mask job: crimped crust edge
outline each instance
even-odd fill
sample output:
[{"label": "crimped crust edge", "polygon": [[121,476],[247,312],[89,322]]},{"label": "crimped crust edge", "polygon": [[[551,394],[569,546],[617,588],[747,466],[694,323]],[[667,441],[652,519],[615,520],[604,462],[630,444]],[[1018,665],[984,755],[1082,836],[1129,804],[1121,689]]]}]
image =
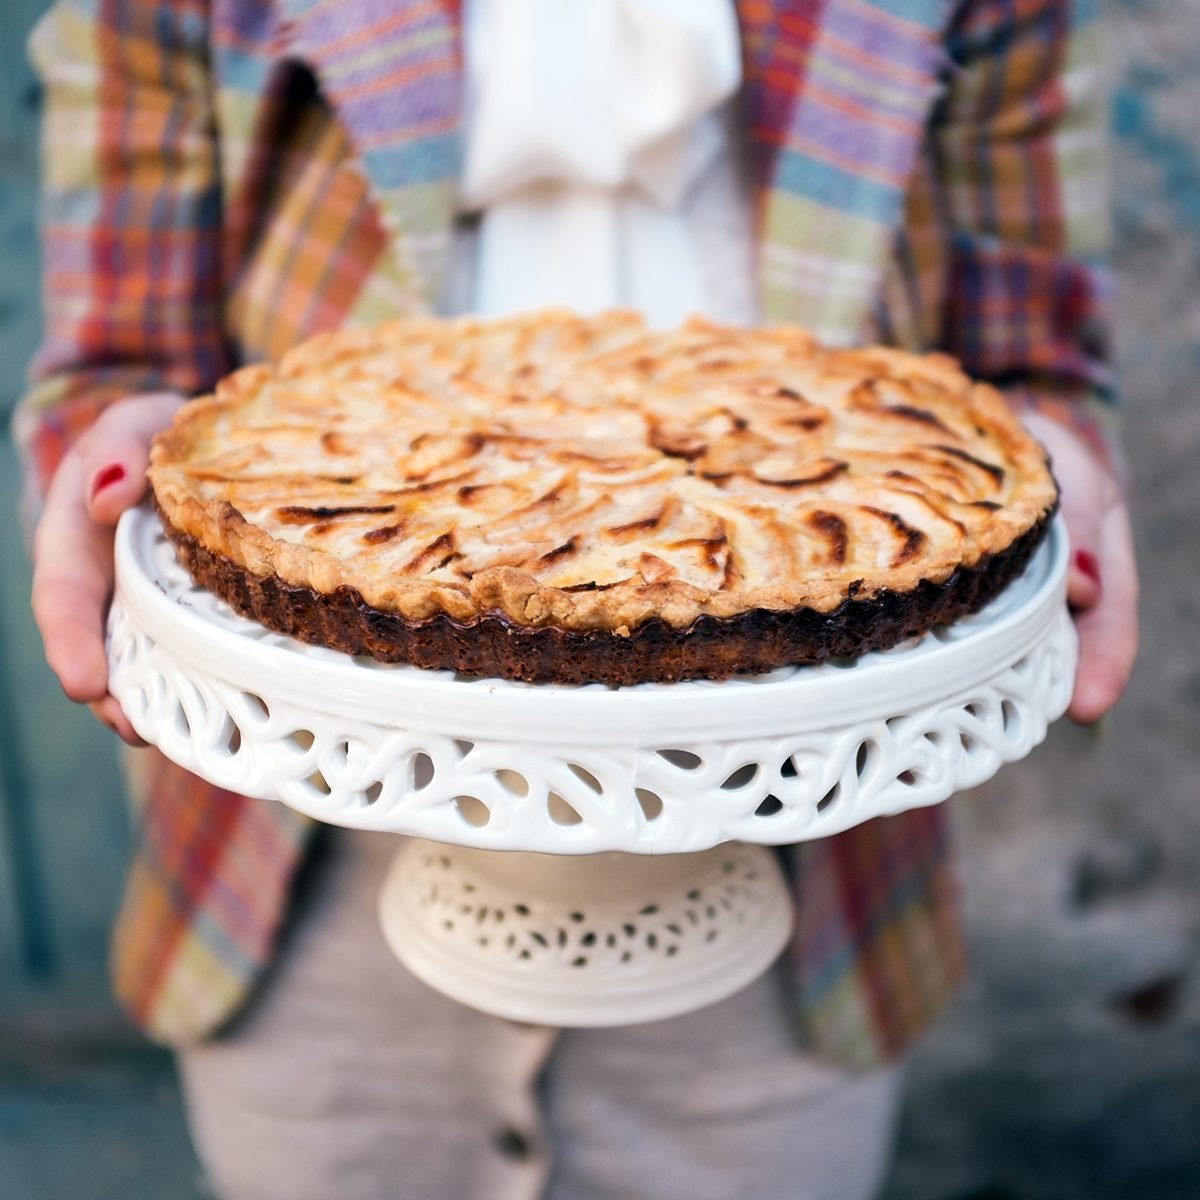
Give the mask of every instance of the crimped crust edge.
[{"label": "crimped crust edge", "polygon": [[860,599],[851,596],[827,613],[804,607],[782,610],[754,609],[730,617],[698,616],[687,628],[675,628],[655,616],[624,635],[601,629],[579,631],[550,625],[520,626],[500,611],[484,612],[461,622],[444,612],[416,620],[370,606],[354,588],[342,584],[327,593],[289,583],[270,571],[259,574],[211,550],[193,536],[175,527],[159,507],[166,535],[194,581],[228,603],[235,611],[277,632],[354,655],[477,676],[541,683],[577,684],[594,682],[615,686],[704,678],[721,679],[881,650],[981,610],[1021,573],[1048,532],[1057,504],[1009,546],[971,566],[959,566],[941,583],[922,578],[909,592],[882,590]]},{"label": "crimped crust edge", "polygon": [[361,572],[326,550],[277,537],[244,517],[230,502],[199,497],[183,471],[194,441],[226,411],[232,411],[273,379],[320,366],[324,355],[348,339],[350,349],[388,338],[390,325],[370,331],[346,331],[297,346],[279,367],[248,366],[221,381],[214,394],[191,400],[154,442],[149,473],[155,495],[171,524],[253,573],[326,594],[349,586],[379,610],[419,622],[443,614],[463,625],[486,613],[502,614],[517,626],[553,626],[580,632],[596,630],[621,636],[655,618],[678,630],[690,629],[698,617],[731,618],[750,611],[807,608],[831,613],[849,596],[849,582],[858,576],[858,596],[887,591],[908,592],[923,579],[941,584],[959,567],[971,567],[997,553],[1041,522],[1057,501],[1056,488],[1045,467],[1045,452],[1012,417],[1002,396],[989,385],[970,383],[952,360],[877,347],[848,351],[822,350],[829,359],[853,356],[865,369],[895,364],[905,374],[963,387],[973,413],[986,426],[1020,476],[1031,482],[964,545],[946,553],[925,553],[906,563],[841,575],[835,573],[780,580],[746,589],[708,591],[681,580],[629,581],[588,592],[545,585],[527,570],[503,566],[484,568],[467,583],[427,579],[398,579]]}]

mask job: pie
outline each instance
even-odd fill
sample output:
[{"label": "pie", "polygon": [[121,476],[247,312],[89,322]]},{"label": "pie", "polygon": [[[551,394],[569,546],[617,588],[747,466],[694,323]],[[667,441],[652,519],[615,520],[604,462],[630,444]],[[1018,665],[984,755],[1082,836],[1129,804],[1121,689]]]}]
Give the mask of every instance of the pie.
[{"label": "pie", "polygon": [[505,319],[408,320],[321,335],[292,349],[278,365],[247,366],[183,408],[153,446],[149,476],[166,532],[193,578],[246,616],[297,638],[376,659],[522,680],[616,684],[723,677],[883,648],[980,609],[1019,573],[1047,531],[1058,495],[1045,456],[994,389],[970,381],[950,358],[881,348],[831,349],[797,328],[740,329],[694,320],[669,332],[649,331],[632,312],[614,311],[587,319],[557,309]]}]

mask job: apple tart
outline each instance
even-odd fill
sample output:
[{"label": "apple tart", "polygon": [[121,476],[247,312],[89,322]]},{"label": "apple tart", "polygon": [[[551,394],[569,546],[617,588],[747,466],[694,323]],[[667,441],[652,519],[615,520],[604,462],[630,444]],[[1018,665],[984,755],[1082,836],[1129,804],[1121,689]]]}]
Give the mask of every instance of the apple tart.
[{"label": "apple tart", "polygon": [[292,349],[277,366],[247,366],[183,408],[154,444],[149,475],[166,532],[192,577],[243,614],[294,637],[375,659],[521,680],[613,684],[725,677],[883,648],[980,609],[1020,572],[1047,530],[1058,496],[1044,453],[992,388],[971,382],[950,358],[879,348],[831,349],[796,328],[739,329],[695,320],[671,332],[649,331],[635,314],[617,311],[587,318],[552,310],[508,319],[408,320],[321,335]]}]

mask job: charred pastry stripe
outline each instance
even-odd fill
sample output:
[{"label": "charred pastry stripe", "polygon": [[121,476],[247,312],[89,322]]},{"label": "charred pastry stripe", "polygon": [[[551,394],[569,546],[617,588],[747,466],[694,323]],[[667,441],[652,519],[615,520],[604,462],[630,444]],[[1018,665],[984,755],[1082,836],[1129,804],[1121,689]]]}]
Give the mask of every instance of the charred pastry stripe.
[{"label": "charred pastry stripe", "polygon": [[846,522],[836,514],[823,510],[815,510],[807,516],[807,523],[825,539],[829,547],[830,561],[836,565],[844,565],[848,541]]},{"label": "charred pastry stripe", "polygon": [[891,567],[897,567],[908,561],[916,555],[926,540],[926,535],[921,531],[914,528],[901,518],[897,513],[871,506],[862,506],[863,509],[886,521],[905,541],[899,552],[892,558]]},{"label": "charred pastry stripe", "polygon": [[689,462],[693,462],[701,457],[706,453],[708,448],[707,444],[690,444],[686,445],[680,442],[670,443],[652,436],[649,443],[666,457],[682,459]]},{"label": "charred pastry stripe", "polygon": [[563,495],[567,487],[566,481],[561,481],[548,491],[530,503],[524,511],[538,507],[551,505],[558,501]]},{"label": "charred pastry stripe", "polygon": [[[261,485],[276,480],[283,484],[292,484],[295,480],[295,473],[286,469],[275,472],[260,472],[250,475],[235,474],[202,468],[183,467],[182,470],[191,478],[204,482],[214,482],[238,484]],[[306,479],[311,481],[341,485],[351,485],[358,482],[361,476],[351,476],[320,473],[314,473]]]},{"label": "charred pastry stripe", "polygon": [[[722,587],[730,588],[738,577],[738,568],[734,551],[732,545],[726,544],[726,552],[722,580]],[[715,559],[713,561],[716,566]]]},{"label": "charred pastry stripe", "polygon": [[544,443],[531,435],[500,430],[494,430],[489,436],[489,440],[498,445],[503,445],[515,448],[541,447]]},{"label": "charred pastry stripe", "polygon": [[[954,499],[943,492],[931,488],[919,486],[909,488],[901,487],[892,489],[893,492],[910,496],[924,505],[930,512],[933,519],[952,525],[959,533],[965,535],[967,531],[966,525],[942,509],[955,503]],[[931,493],[948,503],[941,506],[930,500]]]},{"label": "charred pastry stripe", "polygon": [[246,475],[234,473],[223,470],[185,465],[181,469],[186,476],[200,482],[237,484],[238,483],[258,483],[264,478],[270,479],[279,477],[286,478],[288,476],[274,476]]},{"label": "charred pastry stripe", "polygon": [[447,478],[418,483],[402,488],[389,490],[384,494],[401,496],[427,494],[450,487],[458,483],[467,476],[461,473]]},{"label": "charred pastry stripe", "polygon": [[[667,544],[665,549],[674,550],[680,550],[694,547],[703,551],[705,564],[715,570],[721,569],[728,566],[728,559],[732,553],[726,534],[720,534],[713,538],[691,538],[681,539]],[[721,550],[726,550],[726,558],[723,562],[718,556]]]},{"label": "charred pastry stripe", "polygon": [[924,409],[910,405],[898,404],[896,405],[886,405],[881,408],[883,412],[931,425],[948,434],[953,434],[952,430],[936,415]]},{"label": "charred pastry stripe", "polygon": [[609,528],[606,532],[610,535],[617,537],[644,530],[654,529],[664,520],[668,507],[664,504],[657,513],[647,518]]},{"label": "charred pastry stripe", "polygon": [[849,469],[848,463],[838,460],[824,470],[812,476],[802,478],[781,480],[767,479],[758,476],[754,477],[756,482],[774,487],[790,489],[819,484],[827,482],[837,477]]},{"label": "charred pastry stripe", "polygon": [[[362,477],[357,475],[341,475],[316,472],[309,476],[311,480],[342,485],[350,485],[356,483]],[[245,482],[259,482],[275,478],[285,481],[294,479],[294,475],[288,471],[282,471],[277,475],[262,474],[246,478]]]},{"label": "charred pastry stripe", "polygon": [[649,552],[644,552],[639,555],[638,562],[638,570],[645,582],[650,585],[661,583],[674,577],[675,573],[673,567],[660,557]]},{"label": "charred pastry stripe", "polygon": [[647,443],[665,456],[692,462],[704,455],[708,448],[707,443],[685,436],[674,435],[663,430],[656,420],[648,419]]},{"label": "charred pastry stripe", "polygon": [[346,456],[354,453],[353,447],[348,447],[343,434],[337,431],[325,431],[320,438],[320,444],[325,451],[336,456]]},{"label": "charred pastry stripe", "polygon": [[574,554],[577,548],[577,538],[573,535],[568,541],[542,555],[536,561],[538,566],[550,566],[561,559]]},{"label": "charred pastry stripe", "polygon": [[960,448],[952,446],[936,444],[932,448],[969,463],[981,469],[991,476],[998,486],[1003,483],[1005,476],[1004,469],[994,464],[982,460]]},{"label": "charred pastry stripe", "polygon": [[464,485],[458,488],[456,495],[461,502],[467,505],[473,504],[479,494],[486,491],[509,486],[502,482],[488,482],[490,483],[472,484]]},{"label": "charred pastry stripe", "polygon": [[692,547],[699,547],[716,549],[728,544],[727,538],[723,533],[711,538],[702,538],[698,537],[681,539],[666,544],[666,548],[674,550]]},{"label": "charred pastry stripe", "polygon": [[[453,531],[447,531],[440,535],[423,550],[418,553],[405,567],[404,571],[415,572],[431,569],[435,570],[441,567],[455,555],[455,537]],[[435,566],[429,567],[430,561],[440,555],[440,559]]]},{"label": "charred pastry stripe", "polygon": [[624,471],[636,464],[636,457],[631,456],[618,458],[608,457],[603,457],[577,450],[554,450],[547,456],[555,461],[568,464],[575,463],[582,463],[593,469],[610,472],[617,472]]},{"label": "charred pastry stripe", "polygon": [[882,406],[879,401],[878,385],[879,381],[878,377],[871,377],[862,380],[850,389],[846,396],[846,407],[852,410],[877,412]]},{"label": "charred pastry stripe", "polygon": [[661,519],[661,511],[658,515],[639,521],[629,523],[611,528],[606,531],[609,535],[620,537],[619,536],[655,528]]},{"label": "charred pastry stripe", "polygon": [[407,522],[403,521],[392,525],[380,527],[367,532],[361,537],[364,542],[371,545],[379,545],[395,539],[402,534]]},{"label": "charred pastry stripe", "polygon": [[[719,518],[716,522],[717,533],[715,537],[704,540],[704,545],[707,565],[722,571],[722,586],[727,588],[732,586],[739,575],[739,569],[733,545],[729,537],[729,526]],[[723,551],[723,563],[719,556],[718,551]]]},{"label": "charred pastry stripe", "polygon": [[630,581],[629,578],[604,584],[593,581],[562,587],[560,590],[564,592],[572,593],[592,591],[605,591]]},{"label": "charred pastry stripe", "polygon": [[961,503],[954,496],[931,484],[915,478],[902,471],[887,471],[884,476],[906,486],[895,486],[889,489],[892,493],[898,493],[914,497],[929,509],[934,519],[946,522],[954,526],[960,534],[966,534],[966,526],[946,510]]},{"label": "charred pastry stripe", "polygon": [[331,518],[354,515],[368,515],[389,513],[395,511],[395,505],[378,505],[376,506],[321,506],[317,507],[287,506],[276,509],[275,516],[282,524],[306,524]]},{"label": "charred pastry stripe", "polygon": [[[457,436],[463,447],[463,457],[470,457],[478,453],[486,443],[487,439],[480,431],[470,431],[472,432],[452,436]],[[446,434],[434,433],[430,432],[417,435],[410,443],[410,450],[417,451],[433,438],[444,438]]]}]

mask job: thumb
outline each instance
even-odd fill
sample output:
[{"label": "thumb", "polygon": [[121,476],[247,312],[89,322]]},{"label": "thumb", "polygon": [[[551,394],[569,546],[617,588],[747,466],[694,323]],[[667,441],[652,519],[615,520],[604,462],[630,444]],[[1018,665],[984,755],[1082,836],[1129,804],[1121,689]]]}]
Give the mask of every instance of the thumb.
[{"label": "thumb", "polygon": [[87,511],[91,518],[101,524],[113,524],[124,511],[140,501],[145,492],[150,443],[156,433],[167,425],[184,398],[172,393],[156,393],[131,398],[113,405],[103,413],[90,430],[79,450]]}]

